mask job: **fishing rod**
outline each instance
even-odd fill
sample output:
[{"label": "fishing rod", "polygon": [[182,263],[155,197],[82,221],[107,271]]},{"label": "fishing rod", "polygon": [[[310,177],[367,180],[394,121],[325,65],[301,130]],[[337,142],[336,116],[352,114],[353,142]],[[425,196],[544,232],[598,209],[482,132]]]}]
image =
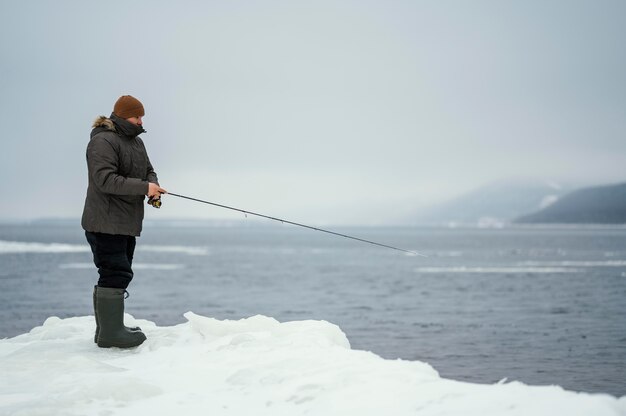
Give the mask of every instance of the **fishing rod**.
[{"label": "fishing rod", "polygon": [[297,226],[314,230],[350,239],[399,251],[419,256],[426,257],[426,255],[418,252],[392,246],[356,237],[340,233],[319,228],[270,216],[257,213],[225,205],[207,201],[178,194],[168,192],[165,194],[177,197],[202,203],[240,212],[246,215],[252,215]]}]

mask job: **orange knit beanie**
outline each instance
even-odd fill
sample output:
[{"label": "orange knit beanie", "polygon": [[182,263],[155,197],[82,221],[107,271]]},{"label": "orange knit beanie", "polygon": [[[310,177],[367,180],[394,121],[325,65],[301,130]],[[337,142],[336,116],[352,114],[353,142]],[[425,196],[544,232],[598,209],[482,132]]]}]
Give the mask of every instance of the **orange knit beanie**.
[{"label": "orange knit beanie", "polygon": [[115,102],[113,113],[119,117],[125,119],[133,117],[143,117],[145,114],[144,108],[141,102],[137,99],[129,95],[123,95]]}]

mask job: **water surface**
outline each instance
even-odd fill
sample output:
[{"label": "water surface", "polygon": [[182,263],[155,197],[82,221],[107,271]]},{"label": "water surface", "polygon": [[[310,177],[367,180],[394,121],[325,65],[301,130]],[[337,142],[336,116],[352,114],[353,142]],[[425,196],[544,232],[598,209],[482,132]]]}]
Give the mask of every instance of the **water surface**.
[{"label": "water surface", "polygon": [[[220,319],[237,319],[261,313],[279,320],[325,319],[340,326],[356,349],[370,350],[384,357],[428,361],[443,377],[491,384],[505,378],[532,384],[557,384],[572,390],[626,395],[626,229],[617,227],[584,227],[556,228],[519,227],[498,229],[392,228],[334,228],[338,231],[428,254],[429,258],[413,257],[394,251],[285,225],[221,227],[210,226],[170,227],[146,225],[135,256],[135,278],[129,288],[131,296],[126,305],[127,312],[165,326],[184,322],[183,313],[189,310]],[[15,336],[41,324],[49,315],[64,317],[92,314],[91,291],[98,277],[80,226],[40,225],[0,225],[0,337]]]}]

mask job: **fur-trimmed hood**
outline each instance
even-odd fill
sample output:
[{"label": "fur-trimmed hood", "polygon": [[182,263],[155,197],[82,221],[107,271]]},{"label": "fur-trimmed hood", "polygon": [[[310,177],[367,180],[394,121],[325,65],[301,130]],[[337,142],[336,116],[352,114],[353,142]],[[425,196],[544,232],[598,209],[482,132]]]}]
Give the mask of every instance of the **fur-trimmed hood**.
[{"label": "fur-trimmed hood", "polygon": [[110,117],[100,116],[96,118],[93,124],[92,136],[103,131],[110,131],[129,138],[133,138],[141,134],[146,132],[142,125],[136,125],[112,113]]},{"label": "fur-trimmed hood", "polygon": [[101,115],[96,118],[92,126],[92,128],[96,128],[101,127],[108,129],[106,130],[116,131],[114,122],[109,118],[103,115]]}]

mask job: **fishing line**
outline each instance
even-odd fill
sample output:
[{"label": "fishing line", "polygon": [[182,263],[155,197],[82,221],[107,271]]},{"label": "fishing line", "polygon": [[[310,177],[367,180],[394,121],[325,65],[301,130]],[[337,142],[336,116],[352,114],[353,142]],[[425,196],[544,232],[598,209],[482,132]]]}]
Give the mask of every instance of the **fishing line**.
[{"label": "fishing line", "polygon": [[173,196],[198,202],[244,213],[244,215],[252,215],[301,227],[334,235],[362,242],[387,248],[419,256],[426,257],[426,255],[418,252],[392,246],[368,240],[348,235],[311,226],[279,218],[261,214],[225,205],[177,194],[169,192],[165,194]]}]

